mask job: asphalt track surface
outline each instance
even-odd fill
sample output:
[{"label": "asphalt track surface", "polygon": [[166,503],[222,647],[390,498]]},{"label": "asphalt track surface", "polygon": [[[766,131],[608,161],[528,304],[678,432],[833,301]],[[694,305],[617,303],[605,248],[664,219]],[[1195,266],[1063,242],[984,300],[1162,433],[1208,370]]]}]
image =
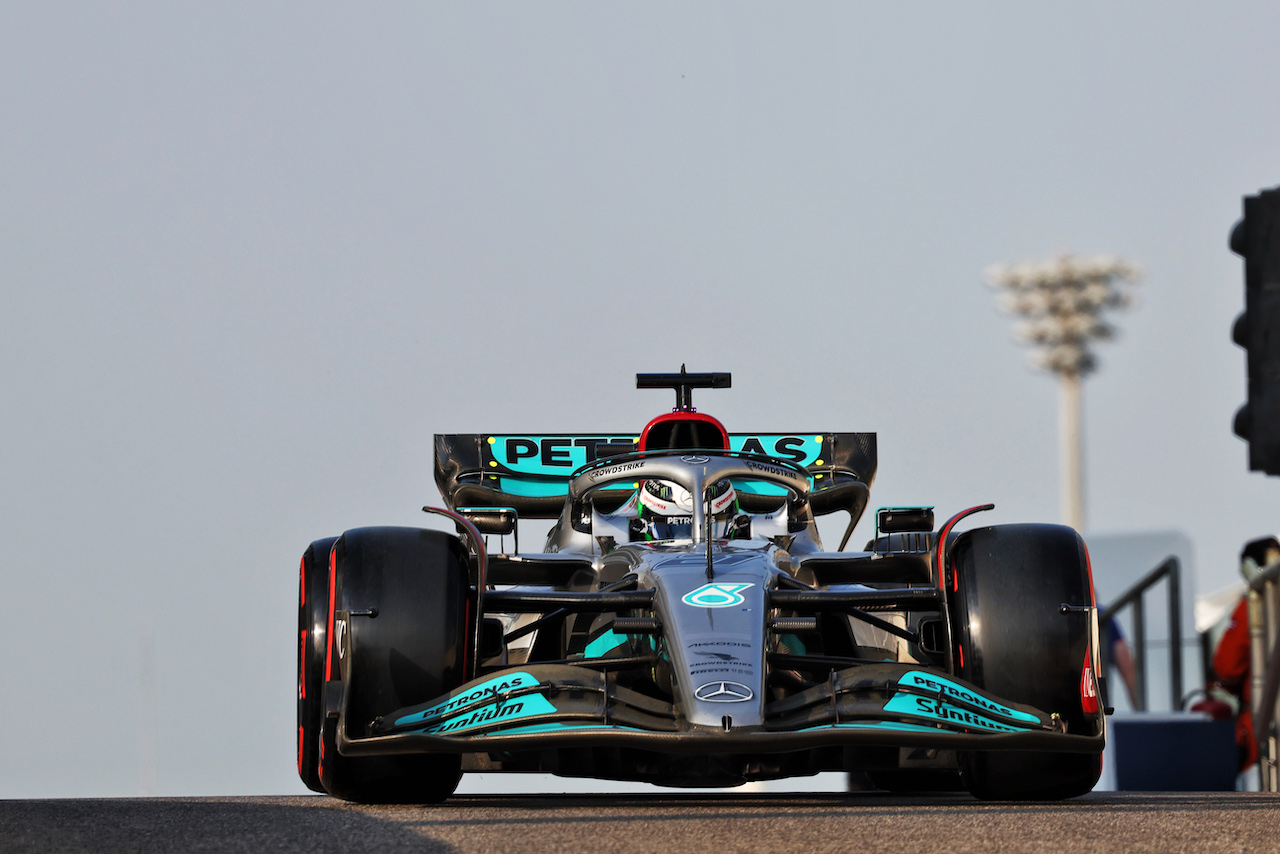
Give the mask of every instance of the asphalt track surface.
[{"label": "asphalt track surface", "polygon": [[432,807],[364,807],[322,797],[36,800],[0,800],[0,851],[448,852],[509,854],[532,851],[725,854],[729,852],[1056,852],[1280,852],[1280,795],[1252,793],[1097,793],[1070,801],[1050,803],[982,803],[962,795],[904,797],[873,793],[788,795],[466,796]]}]

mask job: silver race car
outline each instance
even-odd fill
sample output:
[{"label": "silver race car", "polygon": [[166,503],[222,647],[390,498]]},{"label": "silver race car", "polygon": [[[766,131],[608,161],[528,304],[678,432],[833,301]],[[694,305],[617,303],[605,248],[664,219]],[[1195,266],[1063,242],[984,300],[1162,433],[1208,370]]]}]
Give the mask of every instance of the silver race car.
[{"label": "silver race car", "polygon": [[[1085,544],[1073,529],[1043,523],[956,529],[958,522],[990,505],[965,509],[935,528],[932,508],[880,508],[865,551],[844,550],[867,504],[877,465],[874,433],[733,433],[692,406],[693,389],[730,387],[729,374],[689,374],[638,374],[638,387],[675,389],[677,406],[634,431],[554,435],[436,435],[435,474],[446,508],[425,508],[457,529],[359,528],[311,544],[302,558],[299,627],[298,770],[310,789],[359,802],[427,803],[449,797],[464,771],[535,772],[676,786],[724,786],[838,770],[890,791],[967,790],[981,798],[1065,798],[1088,792],[1099,778],[1105,730],[1099,688],[1097,616]],[[824,551],[814,519],[838,511],[850,517],[839,551]],[[519,524],[524,519],[553,520],[542,552],[519,551]]]}]

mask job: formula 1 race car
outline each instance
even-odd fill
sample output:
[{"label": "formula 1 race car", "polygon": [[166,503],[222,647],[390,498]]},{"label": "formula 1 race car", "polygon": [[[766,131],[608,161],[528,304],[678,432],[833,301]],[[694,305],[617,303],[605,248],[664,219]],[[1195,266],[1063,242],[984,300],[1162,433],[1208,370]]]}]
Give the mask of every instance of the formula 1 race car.
[{"label": "formula 1 race car", "polygon": [[[678,405],[635,432],[536,435],[436,435],[435,477],[448,508],[423,508],[453,522],[458,534],[404,527],[359,528],[311,544],[302,557],[299,632],[298,770],[309,788],[357,802],[427,803],[448,798],[464,771],[536,772],[683,787],[725,786],[841,769],[890,791],[966,790],[983,799],[1055,799],[1088,793],[1099,778],[1105,729],[1100,697],[1097,613],[1085,544],[1071,528],[1045,524],[1001,525],[956,532],[957,522],[991,505],[965,509],[935,529],[932,508],[884,508],[865,551],[843,551],[865,508],[877,465],[874,433],[733,433],[692,406],[692,389],[730,387],[730,374],[679,374],[638,374],[637,387],[675,389]],[[839,552],[823,551],[814,518],[841,510],[850,516]],[[542,553],[519,552],[520,519],[554,520]]]}]

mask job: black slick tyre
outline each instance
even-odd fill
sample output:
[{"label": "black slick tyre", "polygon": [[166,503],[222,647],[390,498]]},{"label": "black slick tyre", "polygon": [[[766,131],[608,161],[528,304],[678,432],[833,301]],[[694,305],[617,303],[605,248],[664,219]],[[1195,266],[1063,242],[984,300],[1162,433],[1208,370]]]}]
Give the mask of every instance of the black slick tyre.
[{"label": "black slick tyre", "polygon": [[[1082,696],[1083,670],[1096,654],[1093,620],[1086,611],[1063,612],[1062,605],[1087,606],[1093,603],[1087,555],[1083,541],[1074,530],[1060,525],[998,525],[968,532],[957,539],[953,552],[951,587],[958,676],[995,695],[1060,715],[1069,733],[1098,736],[1104,724],[1101,710],[1085,712]],[[1069,798],[1090,792],[1101,773],[1101,754],[1012,751],[962,752],[959,757],[962,778],[968,790],[981,799],[1042,800]]]},{"label": "black slick tyre", "polygon": [[305,785],[313,791],[324,793],[318,766],[324,709],[322,696],[327,635],[329,564],[330,551],[336,538],[316,540],[306,550],[301,560],[298,629],[299,633],[297,726],[298,730],[298,773]]},{"label": "black slick tyre", "polygon": [[[459,539],[441,532],[409,528],[365,528],[348,531],[335,543],[334,613],[364,612],[346,619],[348,661],[340,655],[337,624],[330,640],[331,679],[350,678],[345,719],[350,737],[362,737],[375,719],[404,707],[433,700],[464,682],[470,654],[468,647],[468,557]],[[320,776],[324,789],[337,798],[364,803],[435,803],[453,793],[460,779],[461,756],[453,754],[421,754],[342,756],[336,748],[338,719],[328,718],[324,721]]]}]

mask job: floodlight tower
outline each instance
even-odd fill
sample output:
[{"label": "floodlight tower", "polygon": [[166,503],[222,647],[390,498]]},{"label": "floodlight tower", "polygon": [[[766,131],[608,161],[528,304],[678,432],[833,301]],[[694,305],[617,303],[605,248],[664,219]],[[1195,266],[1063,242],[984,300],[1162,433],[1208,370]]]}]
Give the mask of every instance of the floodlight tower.
[{"label": "floodlight tower", "polygon": [[1117,329],[1103,318],[1104,311],[1121,309],[1131,304],[1128,283],[1135,283],[1142,273],[1136,265],[1112,256],[1078,258],[1064,253],[1046,262],[991,267],[985,272],[987,283],[1001,291],[1000,308],[1023,318],[1015,324],[1015,337],[1033,346],[1030,358],[1033,367],[1055,373],[1060,379],[1059,437],[1060,457],[1060,500],[1064,522],[1080,531],[1084,525],[1081,408],[1081,380],[1096,369],[1097,362],[1090,348],[1092,342],[1113,338]]}]

